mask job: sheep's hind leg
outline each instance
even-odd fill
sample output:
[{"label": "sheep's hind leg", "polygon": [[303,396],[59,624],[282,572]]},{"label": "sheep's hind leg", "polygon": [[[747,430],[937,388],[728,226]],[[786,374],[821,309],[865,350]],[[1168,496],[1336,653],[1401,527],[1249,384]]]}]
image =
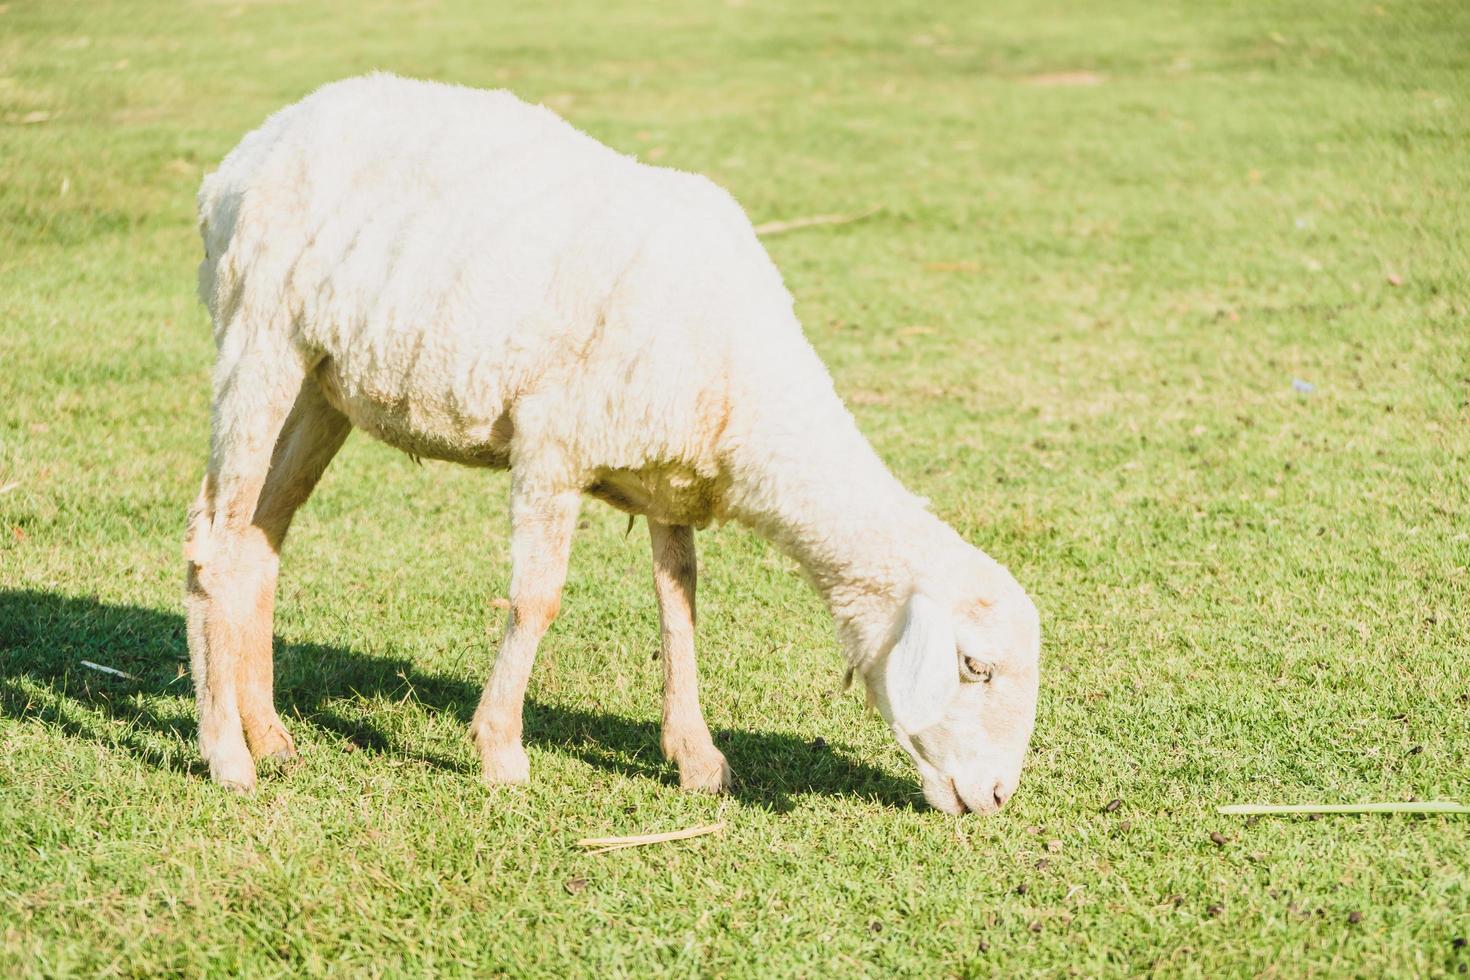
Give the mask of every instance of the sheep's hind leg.
[{"label": "sheep's hind leg", "polygon": [[236,686],[237,699],[246,741],[253,757],[287,759],[296,756],[295,744],[274,707],[272,634],[274,603],[281,545],[297,510],[305,503],[351,429],[348,419],[326,402],[314,380],[305,380],[276,443],[251,526],[241,540],[244,574],[255,574],[254,582],[240,580],[239,588],[254,591],[255,601],[250,631],[241,635]]},{"label": "sheep's hind leg", "polygon": [[190,510],[185,543],[187,632],[198,711],[200,749],[215,782],[246,793],[255,787],[256,771],[243,729],[239,692],[244,652],[270,645],[269,604],[261,604],[261,582],[274,576],[273,554],[254,518],[276,443],[304,379],[304,367],[290,352],[263,349],[259,346],[234,353],[234,360],[217,368],[209,466],[198,500]]},{"label": "sheep's hind leg", "polygon": [[698,792],[719,793],[730,789],[731,776],[724,755],[715,747],[699,703],[694,638],[697,565],[692,527],[665,525],[650,519],[648,523],[652,545],[654,585],[660,612],[661,644],[664,684],[662,746],[665,757],[678,764],[681,789]]},{"label": "sheep's hind leg", "polygon": [[573,532],[580,502],[578,491],[537,494],[515,486],[511,506],[511,556],[510,615],[491,677],[485,688],[470,729],[479,752],[485,781],[490,785],[523,783],[529,778],[529,761],[522,744],[522,713],[524,697],[539,642],[559,611]]}]

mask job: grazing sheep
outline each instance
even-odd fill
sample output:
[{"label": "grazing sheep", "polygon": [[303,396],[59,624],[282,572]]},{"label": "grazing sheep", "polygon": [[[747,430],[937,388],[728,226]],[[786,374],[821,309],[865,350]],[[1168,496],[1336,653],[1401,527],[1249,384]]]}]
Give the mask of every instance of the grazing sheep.
[{"label": "grazing sheep", "polygon": [[216,782],[247,792],[256,782],[254,758],[293,755],[294,746],[273,705],[271,635],[279,549],[291,520],[354,425],[412,455],[511,470],[510,618],[471,729],[489,783],[527,780],[521,707],[538,642],[558,611],[581,494],[648,519],[662,635],[664,748],[688,790],[723,791],[731,778],[698,705],[693,643],[696,527],[736,519],[774,541],[802,564],[834,616],[850,667],[920,772],[927,800],[946,812],[995,811],[1015,789],[1035,717],[1040,623],[1031,601],[1004,568],[962,539],[897,482],[859,432],[793,314],[792,300],[738,204],[703,177],[636,163],[512,95],[376,75],[332,84],[276,114],[243,141],[204,182],[198,198],[205,254],[198,277],[218,348],[208,471],[187,523],[188,637],[198,702],[200,747]]}]

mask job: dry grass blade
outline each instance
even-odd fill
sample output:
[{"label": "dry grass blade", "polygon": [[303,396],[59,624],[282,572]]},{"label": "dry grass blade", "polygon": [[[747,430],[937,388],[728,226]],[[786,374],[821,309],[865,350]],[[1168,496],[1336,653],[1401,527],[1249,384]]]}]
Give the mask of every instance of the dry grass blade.
[{"label": "dry grass blade", "polygon": [[1350,804],[1257,805],[1253,804],[1230,805],[1218,807],[1218,813],[1234,815],[1335,814],[1386,813],[1431,814],[1470,814],[1470,807],[1453,801],[1429,801],[1425,802],[1389,802]]},{"label": "dry grass blade", "polygon": [[589,849],[590,854],[599,854],[614,850],[688,839],[722,831],[725,825],[722,821],[714,824],[690,828],[683,830],[654,834],[582,839],[576,843],[580,846]]},{"label": "dry grass blade", "polygon": [[138,680],[135,676],[122,670],[96,663],[86,659],[80,661],[81,666],[96,671],[128,680]]},{"label": "dry grass blade", "polygon": [[759,236],[769,236],[814,226],[849,224],[869,217],[880,211],[882,207],[874,207],[865,211],[851,214],[825,214],[779,221],[767,222],[755,225],[754,229]]}]

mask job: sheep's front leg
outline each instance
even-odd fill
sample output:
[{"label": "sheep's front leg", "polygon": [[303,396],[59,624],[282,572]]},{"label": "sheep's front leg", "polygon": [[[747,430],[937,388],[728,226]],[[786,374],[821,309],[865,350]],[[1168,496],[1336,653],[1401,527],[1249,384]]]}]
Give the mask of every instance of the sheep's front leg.
[{"label": "sheep's front leg", "polygon": [[471,733],[480,754],[484,778],[489,785],[523,783],[529,778],[529,761],[522,744],[522,715],[523,701],[539,642],[559,611],[573,531],[580,502],[580,493],[533,494],[517,489],[512,496],[510,615],[495,665],[472,722]]},{"label": "sheep's front leg", "polygon": [[695,602],[697,566],[692,527],[665,525],[650,519],[648,523],[651,538],[655,589],[659,605],[664,686],[662,745],[665,756],[679,766],[681,788],[689,791],[719,793],[730,787],[730,772],[724,756],[714,745],[699,703],[694,642]]}]

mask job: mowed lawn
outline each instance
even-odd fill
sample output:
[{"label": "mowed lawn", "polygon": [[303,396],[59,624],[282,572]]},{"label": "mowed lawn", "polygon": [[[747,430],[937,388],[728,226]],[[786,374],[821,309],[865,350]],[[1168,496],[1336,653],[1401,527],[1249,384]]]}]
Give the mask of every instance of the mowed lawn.
[{"label": "mowed lawn", "polygon": [[[1461,2],[1229,3],[618,2],[105,3],[0,2],[0,975],[683,975],[1447,975],[1470,969],[1470,819],[1386,817],[1244,820],[1215,813],[1225,803],[1470,799],[1470,9]],[[491,663],[507,578],[507,477],[399,456],[360,434],[350,440],[287,542],[277,623],[277,699],[303,753],[242,799],[210,785],[198,762],[181,611],[181,527],[206,457],[211,339],[194,294],[196,186],[247,130],[323,82],[375,68],[517,91],[630,155],[714,176],[760,221],[882,209],[863,221],[769,238],[811,339],[876,447],[907,483],[1032,590],[1044,618],[1043,684],[1037,730],[1019,794],[1000,816],[955,818],[925,809],[911,767],[856,692],[839,693],[842,659],[825,611],[787,558],[734,525],[700,534],[703,704],[740,783],[729,799],[685,797],[658,752],[658,635],[645,530],[599,504],[586,505],[562,614],[543,644],[526,711],[532,785],[492,791],[482,786],[465,727]],[[720,820],[723,835],[591,857],[574,847],[579,837],[672,830]],[[84,659],[129,672],[123,680],[83,668]]]}]

